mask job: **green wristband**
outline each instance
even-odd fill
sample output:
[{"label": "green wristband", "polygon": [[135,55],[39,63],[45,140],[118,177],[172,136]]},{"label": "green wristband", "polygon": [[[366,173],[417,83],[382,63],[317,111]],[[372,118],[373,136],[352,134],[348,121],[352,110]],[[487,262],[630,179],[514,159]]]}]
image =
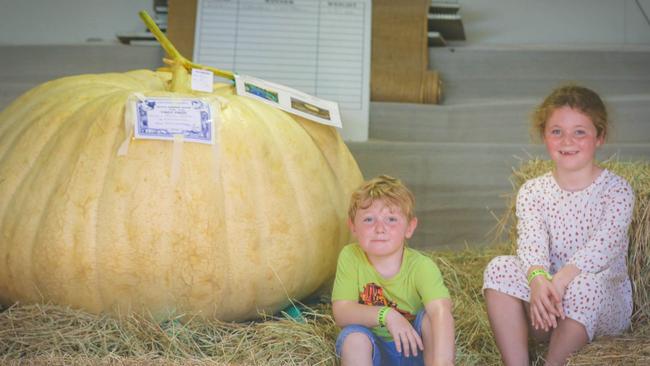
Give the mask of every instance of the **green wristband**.
[{"label": "green wristband", "polygon": [[536,269],[531,272],[528,278],[528,282],[529,286],[530,284],[535,277],[542,275],[548,280],[552,280],[552,277],[546,270],[542,269]]},{"label": "green wristband", "polygon": [[379,326],[386,326],[386,319],[387,315],[391,308],[387,306],[383,306],[378,312],[377,319]]}]

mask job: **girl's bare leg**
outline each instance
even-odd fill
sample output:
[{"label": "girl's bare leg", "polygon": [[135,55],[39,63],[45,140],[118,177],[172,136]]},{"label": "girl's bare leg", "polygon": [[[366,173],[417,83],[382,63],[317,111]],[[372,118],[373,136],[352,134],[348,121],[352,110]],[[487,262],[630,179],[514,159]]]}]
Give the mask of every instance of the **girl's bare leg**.
[{"label": "girl's bare leg", "polygon": [[550,336],[552,333],[552,329],[548,331],[544,331],[543,329],[535,329],[530,322],[531,317],[530,316],[530,304],[526,302],[525,306],[526,314],[528,322],[528,328],[529,334],[533,337],[536,342],[541,343],[548,343],[550,340]]},{"label": "girl's bare leg", "polygon": [[509,295],[490,289],[485,289],[485,296],[488,315],[492,330],[503,361],[506,366],[528,366],[529,362],[528,343],[528,324],[524,302]]},{"label": "girl's bare leg", "polygon": [[581,323],[569,318],[563,320],[559,320],[557,329],[553,330],[550,340],[549,349],[546,361],[546,365],[551,366],[556,366],[565,365],[566,361],[570,354],[579,350],[588,343],[588,336],[585,328]]}]

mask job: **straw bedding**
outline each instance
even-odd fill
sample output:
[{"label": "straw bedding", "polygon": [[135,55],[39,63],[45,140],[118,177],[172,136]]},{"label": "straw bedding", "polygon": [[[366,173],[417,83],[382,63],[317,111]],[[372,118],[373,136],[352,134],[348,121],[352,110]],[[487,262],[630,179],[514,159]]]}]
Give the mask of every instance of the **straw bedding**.
[{"label": "straw bedding", "polygon": [[[337,365],[333,344],[338,331],[325,295],[307,305],[301,305],[302,317],[298,319],[282,314],[247,323],[228,323],[196,319],[178,314],[161,323],[143,315],[130,315],[119,319],[94,315],[55,305],[15,305],[7,309],[0,309],[0,363],[27,365],[295,365]],[[602,165],[629,180],[635,191],[637,200],[630,235],[632,239],[629,256],[630,271],[634,284],[635,311],[632,330],[622,336],[598,339],[569,360],[569,365],[650,365],[650,297],[649,293],[650,275],[650,164],[645,162],[630,163],[611,161]],[[457,252],[435,252],[431,254],[437,261],[454,300],[457,338],[457,364],[462,365],[500,365],[500,358],[489,327],[481,290],[483,268],[494,255],[514,252],[512,227],[514,212],[512,206],[501,222],[501,228],[509,231],[510,243],[486,248],[470,248]],[[550,162],[532,159],[524,164],[513,173],[513,193],[527,179],[551,169]],[[544,345],[533,345],[533,364],[543,365]],[[513,205],[514,193],[508,198]]]},{"label": "straw bedding", "polygon": [[0,315],[0,361],[27,359],[36,363],[46,358],[49,364],[60,359],[63,365],[70,361],[106,363],[148,364],[152,362],[159,364],[219,364],[274,365],[303,364],[307,365],[334,364],[335,358],[331,342],[337,331],[332,319],[325,310],[303,312],[303,322],[280,318],[248,323],[226,323],[215,320],[184,319],[182,323],[178,316],[157,324],[148,316],[132,315],[119,319],[88,314],[84,312],[53,305],[14,305]]}]

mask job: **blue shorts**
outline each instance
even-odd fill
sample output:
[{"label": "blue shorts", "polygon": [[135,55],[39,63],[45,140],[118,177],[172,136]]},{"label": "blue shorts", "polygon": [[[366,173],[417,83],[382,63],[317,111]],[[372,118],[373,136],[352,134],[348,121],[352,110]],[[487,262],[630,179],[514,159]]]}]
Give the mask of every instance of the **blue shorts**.
[{"label": "blue shorts", "polygon": [[[343,343],[346,337],[352,333],[362,333],[368,337],[372,345],[373,353],[372,358],[373,362],[373,366],[419,366],[424,365],[423,352],[418,349],[418,355],[406,357],[397,352],[394,341],[387,341],[376,335],[367,327],[361,325],[353,324],[343,328],[338,337],[336,343],[336,354],[340,357]],[[422,334],[422,322],[425,312],[423,308],[417,315],[413,326],[421,338]]]}]

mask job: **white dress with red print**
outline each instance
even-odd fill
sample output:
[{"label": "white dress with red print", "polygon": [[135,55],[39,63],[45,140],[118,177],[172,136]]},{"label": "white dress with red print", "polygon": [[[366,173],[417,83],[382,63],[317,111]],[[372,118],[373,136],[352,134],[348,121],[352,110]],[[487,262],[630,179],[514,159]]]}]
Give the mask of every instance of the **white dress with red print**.
[{"label": "white dress with red print", "polygon": [[605,169],[592,184],[583,190],[574,192],[566,191],[559,187],[551,173],[528,181],[519,190],[516,206],[518,239],[517,256],[502,256],[494,258],[488,265],[484,273],[484,289],[490,288],[526,301],[530,301],[530,289],[527,282],[526,273],[530,266],[541,265],[553,275],[569,262],[575,265],[582,271],[568,286],[563,297],[563,306],[566,316],[577,321],[585,326],[590,342],[595,336],[620,334],[629,326],[632,309],[632,291],[627,269],[628,231],[634,203],[634,194],[628,183],[622,178]]}]

